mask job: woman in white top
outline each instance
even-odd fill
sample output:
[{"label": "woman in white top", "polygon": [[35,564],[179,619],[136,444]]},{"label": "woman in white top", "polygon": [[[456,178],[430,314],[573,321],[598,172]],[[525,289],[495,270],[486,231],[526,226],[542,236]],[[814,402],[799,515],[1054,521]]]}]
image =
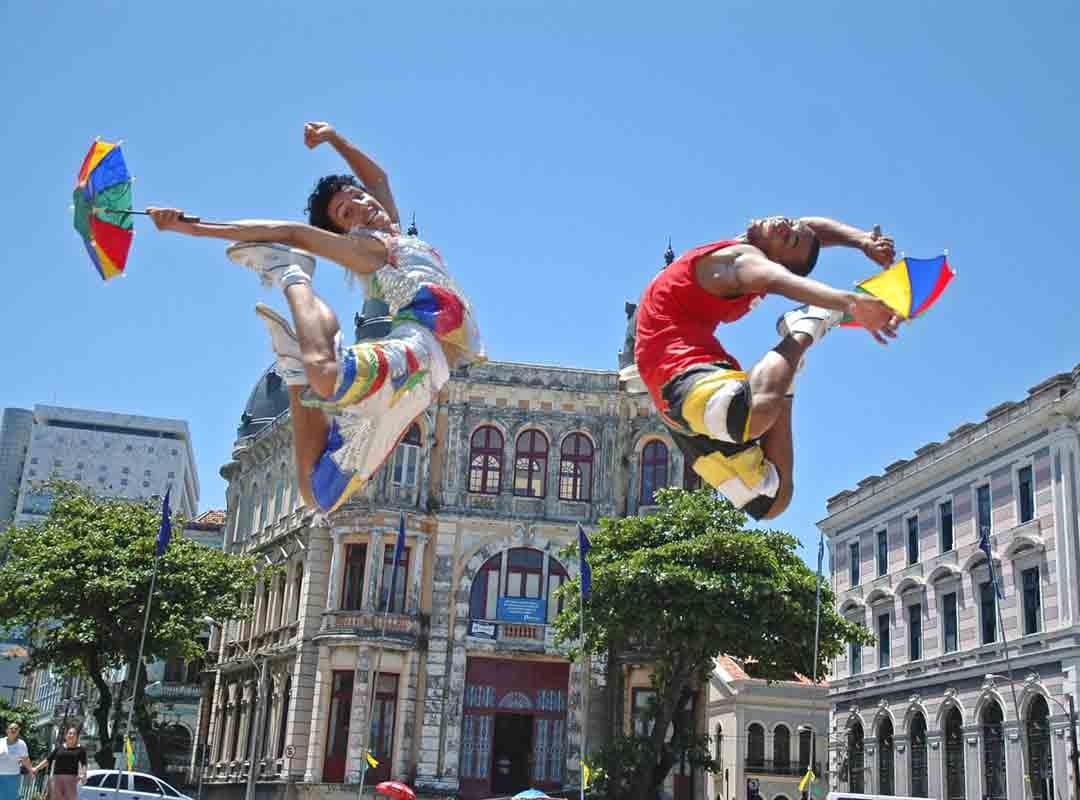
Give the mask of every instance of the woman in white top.
[{"label": "woman in white top", "polygon": [[0,800],[17,800],[20,780],[20,767],[26,767],[32,775],[36,774],[29,756],[28,749],[25,743],[19,736],[20,728],[17,723],[11,722],[7,727],[7,736],[0,741]]}]

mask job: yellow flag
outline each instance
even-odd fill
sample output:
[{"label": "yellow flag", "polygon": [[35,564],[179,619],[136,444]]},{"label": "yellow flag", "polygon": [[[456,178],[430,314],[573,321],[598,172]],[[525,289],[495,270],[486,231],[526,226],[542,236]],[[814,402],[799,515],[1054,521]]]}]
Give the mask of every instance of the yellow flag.
[{"label": "yellow flag", "polygon": [[816,776],[812,769],[809,768],[799,784],[799,791],[806,791],[807,787],[816,780]]},{"label": "yellow flag", "polygon": [[583,772],[583,788],[587,788],[590,782],[591,776],[591,771],[587,764],[583,762],[582,766]]},{"label": "yellow flag", "polygon": [[370,752],[366,752],[365,755],[367,761],[371,768],[377,768],[379,763],[373,756]]},{"label": "yellow flag", "polygon": [[132,742],[130,737],[125,737],[125,749],[127,764],[127,769],[129,772],[134,770],[135,757],[133,749]]}]

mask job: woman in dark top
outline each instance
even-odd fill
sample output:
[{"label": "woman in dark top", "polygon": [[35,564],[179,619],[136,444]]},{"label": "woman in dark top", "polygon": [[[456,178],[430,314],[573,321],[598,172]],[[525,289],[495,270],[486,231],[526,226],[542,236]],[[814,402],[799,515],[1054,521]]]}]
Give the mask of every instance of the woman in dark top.
[{"label": "woman in dark top", "polygon": [[66,730],[64,743],[56,747],[36,768],[39,771],[47,765],[51,767],[51,778],[49,794],[49,800],[77,800],[78,786],[85,778],[87,763],[87,755],[85,750],[78,742],[78,730],[73,727]]}]

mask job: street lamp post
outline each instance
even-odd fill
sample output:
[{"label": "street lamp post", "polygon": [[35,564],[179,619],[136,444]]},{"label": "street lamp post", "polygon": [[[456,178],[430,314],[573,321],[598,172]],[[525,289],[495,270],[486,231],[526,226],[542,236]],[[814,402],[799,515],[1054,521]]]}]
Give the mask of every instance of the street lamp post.
[{"label": "street lamp post", "polygon": [[[1073,694],[1068,694],[1068,706],[1047,694],[1045,698],[1054,703],[1068,715],[1069,725],[1070,751],[1070,759],[1072,763],[1072,770],[1074,797],[1080,800],[1080,755],[1078,755],[1077,734],[1077,716],[1075,708]],[[998,680],[1013,684],[1018,683],[1003,675],[988,672],[985,677],[992,680]],[[1028,764],[1023,765],[1025,780],[1028,780]],[[1017,719],[1018,725],[1024,726],[1023,720]],[[1019,731],[1022,737],[1025,731]]]},{"label": "street lamp post", "polygon": [[[254,800],[256,787],[256,761],[259,756],[261,745],[261,736],[263,725],[263,715],[265,711],[262,700],[265,695],[268,672],[265,668],[265,661],[261,662],[256,661],[247,649],[237,643],[238,648],[242,654],[254,667],[257,677],[257,693],[254,701],[256,714],[252,724],[256,725],[252,742],[252,750],[249,757],[249,767],[245,791],[245,800]],[[224,626],[212,617],[203,617],[203,622],[224,631]]]}]

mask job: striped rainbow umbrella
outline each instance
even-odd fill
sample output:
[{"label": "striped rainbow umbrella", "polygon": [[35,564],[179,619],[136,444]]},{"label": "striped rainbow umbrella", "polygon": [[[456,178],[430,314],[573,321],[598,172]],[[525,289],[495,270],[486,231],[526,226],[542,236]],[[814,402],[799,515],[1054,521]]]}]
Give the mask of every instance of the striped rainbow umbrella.
[{"label": "striped rainbow umbrella", "polygon": [[123,273],[133,236],[131,215],[132,195],[131,179],[119,144],[96,140],[91,146],[80,168],[73,194],[74,204],[74,226],[82,238],[93,264],[102,278],[106,281]]}]

